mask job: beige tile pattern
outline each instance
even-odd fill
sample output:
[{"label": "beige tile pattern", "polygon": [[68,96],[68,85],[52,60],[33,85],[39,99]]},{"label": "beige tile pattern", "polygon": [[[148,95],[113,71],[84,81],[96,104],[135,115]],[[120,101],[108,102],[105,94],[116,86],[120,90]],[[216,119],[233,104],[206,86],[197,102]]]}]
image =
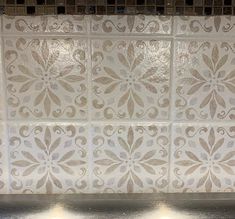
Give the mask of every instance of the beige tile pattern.
[{"label": "beige tile pattern", "polygon": [[171,42],[166,40],[105,40],[92,40],[92,89],[93,93],[92,104],[92,115],[94,119],[140,119],[145,120],[168,119],[169,113],[169,95],[170,73],[170,54]]},{"label": "beige tile pattern", "polygon": [[91,31],[92,33],[107,34],[127,34],[131,33],[136,34],[151,34],[168,35],[172,33],[172,17],[158,16],[147,16],[139,15],[131,16],[133,15],[119,16],[106,16],[108,15],[101,16],[97,15],[99,16],[92,16],[91,23]]},{"label": "beige tile pattern", "polygon": [[201,17],[194,16],[190,16],[188,17],[176,17],[175,19],[176,31],[176,35],[195,36],[206,36],[215,37],[219,35],[228,36],[234,36],[235,34],[235,17],[233,16],[199,16]]},{"label": "beige tile pattern", "polygon": [[86,119],[87,115],[87,42],[85,39],[64,38],[29,38],[24,37],[14,38],[7,37],[4,41],[5,45],[4,55],[5,61],[5,71],[7,82],[7,91],[8,117],[12,119],[15,118],[19,119],[32,118],[45,118],[58,119],[58,118],[82,120]]},{"label": "beige tile pattern", "polygon": [[122,192],[126,193],[157,192],[167,191],[168,185],[168,171],[169,143],[169,127],[163,124],[157,125],[121,125],[112,125],[94,126],[92,131],[93,135],[92,141],[93,145],[93,155],[94,159],[93,168],[93,173],[92,192],[115,192],[119,193]]},{"label": "beige tile pattern", "polygon": [[230,192],[235,190],[235,145],[235,127],[233,123],[235,119],[235,68],[234,17],[173,17],[132,15],[124,16],[69,16],[11,17],[1,15],[0,77],[0,193],[119,193],[198,192]]},{"label": "beige tile pattern", "polygon": [[197,124],[193,125],[189,124],[181,124],[173,126],[173,139],[171,165],[171,179],[170,192],[230,192],[235,191],[235,173],[234,169],[235,161],[235,126],[227,125],[203,125]]},{"label": "beige tile pattern", "polygon": [[0,194],[7,194],[8,192],[8,159],[7,148],[8,146],[6,140],[6,128],[4,123],[2,122],[0,122]]},{"label": "beige tile pattern", "polygon": [[87,16],[79,15],[73,16],[69,15],[63,16],[65,15],[49,16],[31,16],[33,17],[25,16],[4,16],[6,15],[2,16],[3,20],[3,32],[6,33],[12,34],[13,33],[28,33],[32,34],[33,33],[86,33],[87,31],[87,26],[88,22],[87,20]]},{"label": "beige tile pattern", "polygon": [[189,41],[183,40],[176,42],[176,68],[175,72],[176,84],[175,91],[176,95],[175,104],[176,109],[175,112],[175,119],[180,120],[184,119],[191,120],[235,120],[235,50],[235,46],[233,42],[207,41]]},{"label": "beige tile pattern", "polygon": [[28,123],[18,124],[11,123],[9,126],[9,146],[10,150],[9,154],[10,168],[10,189],[11,193],[79,193],[88,191],[88,160],[87,156],[88,151],[87,142],[87,127],[75,124],[66,124],[62,123],[56,124],[55,123],[35,124]]}]

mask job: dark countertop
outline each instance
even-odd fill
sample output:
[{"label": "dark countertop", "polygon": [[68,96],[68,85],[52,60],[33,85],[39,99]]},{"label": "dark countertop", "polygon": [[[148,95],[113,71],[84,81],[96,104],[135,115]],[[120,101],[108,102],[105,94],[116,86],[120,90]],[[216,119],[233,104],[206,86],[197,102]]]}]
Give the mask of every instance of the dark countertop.
[{"label": "dark countertop", "polygon": [[83,195],[79,194],[75,195],[0,195],[0,218],[15,219],[75,219],[135,219],[189,219],[208,219],[212,218],[221,219],[235,219],[235,193],[215,193],[205,194],[207,193],[195,194],[133,194],[129,195],[125,194],[97,194]]}]

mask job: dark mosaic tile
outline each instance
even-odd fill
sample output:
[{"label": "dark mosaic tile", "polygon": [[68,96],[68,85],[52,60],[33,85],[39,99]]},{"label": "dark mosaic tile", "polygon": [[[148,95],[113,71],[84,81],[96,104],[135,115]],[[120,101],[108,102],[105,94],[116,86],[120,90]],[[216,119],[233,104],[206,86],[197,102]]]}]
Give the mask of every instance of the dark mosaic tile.
[{"label": "dark mosaic tile", "polygon": [[3,7],[2,13],[11,15],[24,14],[34,15],[51,14],[121,14],[146,14],[169,15],[218,15],[222,14],[227,15],[233,15],[235,10],[235,0],[0,0],[0,7]]},{"label": "dark mosaic tile", "polygon": [[36,14],[35,13],[35,6],[28,6],[27,9],[27,14],[32,15]]}]

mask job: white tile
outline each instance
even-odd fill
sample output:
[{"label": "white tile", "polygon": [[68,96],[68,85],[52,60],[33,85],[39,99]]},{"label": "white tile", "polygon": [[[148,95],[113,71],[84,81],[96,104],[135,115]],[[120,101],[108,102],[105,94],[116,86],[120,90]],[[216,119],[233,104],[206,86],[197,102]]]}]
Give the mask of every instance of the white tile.
[{"label": "white tile", "polygon": [[7,80],[7,91],[8,117],[11,119],[40,118],[61,119],[70,119],[83,120],[87,118],[87,52],[87,39],[41,37],[37,38],[21,37],[17,38],[11,37],[4,38],[5,48],[4,52],[5,58],[5,72]]},{"label": "white tile", "polygon": [[167,120],[169,116],[169,101],[170,71],[170,55],[171,41],[167,40],[124,40],[109,39],[105,40],[92,40],[92,119],[125,119],[158,120]]},{"label": "white tile", "polygon": [[235,119],[235,46],[233,42],[213,41],[214,40],[207,41],[199,40],[195,41],[191,40],[190,41],[182,40],[176,42],[176,49],[174,77],[175,92],[175,120],[220,120],[222,121]]},{"label": "white tile", "polygon": [[142,15],[138,15],[132,16],[134,15],[115,16],[111,15],[112,16],[103,15],[105,16],[92,16],[91,28],[91,32],[93,33],[106,34],[130,34],[128,33],[137,34],[150,34],[167,35],[171,34],[172,30],[172,17],[170,16],[156,16]]},{"label": "white tile", "polygon": [[8,128],[9,136],[9,146],[10,150],[9,154],[10,170],[10,193],[85,193],[89,191],[88,170],[87,127],[83,125],[62,123],[17,123],[19,124],[10,123]]},{"label": "white tile", "polygon": [[235,17],[233,16],[195,16],[183,17],[178,16],[174,17],[175,21],[176,31],[176,35],[183,36],[199,36],[214,37],[218,36],[218,35],[231,37],[235,35]]},{"label": "white tile", "polygon": [[235,163],[235,126],[231,126],[226,124],[218,125],[206,125],[196,123],[194,124],[177,124],[173,126],[173,143],[171,151],[172,152],[171,159],[171,165],[170,192],[230,192],[235,191],[235,173],[234,169]]},{"label": "white tile", "polygon": [[104,193],[109,192],[123,193],[166,192],[168,188],[168,167],[169,133],[169,129],[168,125],[159,124],[157,125],[126,125],[120,124],[118,125],[100,125],[94,126],[92,131],[93,135],[92,139],[93,157],[93,180],[91,189],[93,193]]},{"label": "white tile", "polygon": [[3,32],[6,33],[10,34],[19,33],[86,33],[87,29],[88,17],[83,15],[78,15],[74,16],[70,15],[44,16],[8,16],[4,15],[3,18]]}]

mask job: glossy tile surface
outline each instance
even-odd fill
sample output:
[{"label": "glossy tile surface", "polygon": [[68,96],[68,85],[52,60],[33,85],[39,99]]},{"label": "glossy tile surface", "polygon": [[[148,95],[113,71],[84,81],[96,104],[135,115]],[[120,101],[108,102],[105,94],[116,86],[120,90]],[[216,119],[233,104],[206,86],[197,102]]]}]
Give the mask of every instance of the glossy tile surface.
[{"label": "glossy tile surface", "polygon": [[234,46],[233,42],[227,41],[182,41],[176,41],[176,65],[175,72],[176,84],[175,91],[176,95],[175,104],[176,108],[175,113],[175,118],[178,120],[184,119],[191,120],[234,120],[235,100],[235,59]]},{"label": "glossy tile surface", "polygon": [[8,117],[11,119],[15,118],[19,119],[30,118],[49,118],[56,119],[60,118],[69,119],[76,118],[76,120],[84,120],[87,116],[87,63],[87,41],[83,39],[63,38],[53,38],[49,37],[45,38],[30,38],[26,37],[12,38],[4,38],[5,47],[4,51],[5,65],[5,71],[7,82],[7,91]]},{"label": "glossy tile surface", "polygon": [[124,16],[116,16],[110,15],[112,16],[103,15],[105,16],[92,16],[91,19],[91,32],[93,33],[106,34],[126,34],[130,33],[135,34],[151,34],[164,35],[168,34],[168,35],[172,33],[172,17],[168,16],[169,17],[161,16],[146,16],[140,15],[134,16],[130,15]]},{"label": "glossy tile surface", "polygon": [[176,31],[176,35],[195,36],[203,36],[216,37],[216,35],[233,36],[235,35],[235,30],[234,28],[235,20],[234,16],[203,16],[199,17],[195,16],[187,17],[176,17],[175,19]]},{"label": "glossy tile surface", "polygon": [[170,51],[171,41],[166,41],[150,40],[146,41],[142,40],[127,40],[123,41],[117,40],[94,40],[92,43],[92,88],[93,92],[92,107],[92,114],[94,119],[138,119],[145,120],[168,119],[169,115],[170,59]]},{"label": "glossy tile surface", "polygon": [[93,156],[94,160],[93,169],[93,185],[92,183],[93,192],[97,193],[101,192],[105,193],[109,192],[126,193],[154,192],[167,191],[168,183],[168,171],[169,145],[170,141],[169,136],[169,126],[160,124],[162,125],[118,125],[94,126],[92,131],[94,135],[92,139],[93,146]]},{"label": "glossy tile surface", "polygon": [[59,15],[55,16],[30,16],[32,17],[26,16],[3,16],[3,32],[6,33],[12,34],[13,33],[45,33],[83,33],[87,32],[87,21],[86,16],[80,16],[78,15],[74,16],[68,15],[66,16],[62,15]]},{"label": "glossy tile surface", "polygon": [[173,126],[173,142],[171,162],[171,187],[170,191],[175,192],[231,192],[235,190],[234,184],[235,146],[234,140],[235,136],[235,126],[223,125],[198,125],[200,124],[192,125],[185,125],[179,124]]},{"label": "glossy tile surface", "polygon": [[9,17],[1,16],[0,107],[0,123],[2,128],[0,134],[0,193],[115,193],[220,192],[234,192],[235,179],[234,164],[234,154],[235,84],[235,63],[234,18],[222,16],[209,17],[131,16],[59,16]]},{"label": "glossy tile surface", "polygon": [[12,123],[8,127],[9,137],[9,151],[10,173],[10,189],[11,193],[77,193],[88,191],[88,182],[87,178],[88,174],[87,141],[87,127],[74,124],[53,124],[49,123],[41,124],[32,124],[24,123],[16,125]]}]

